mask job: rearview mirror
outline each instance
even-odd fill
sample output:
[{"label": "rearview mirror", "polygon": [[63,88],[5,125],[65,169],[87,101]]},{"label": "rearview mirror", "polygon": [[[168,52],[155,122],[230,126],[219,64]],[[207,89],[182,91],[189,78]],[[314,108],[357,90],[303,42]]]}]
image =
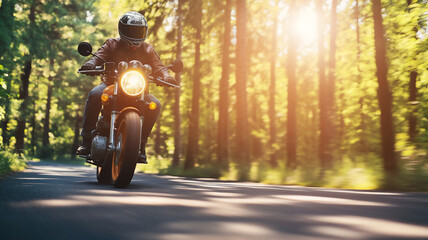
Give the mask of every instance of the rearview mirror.
[{"label": "rearview mirror", "polygon": [[86,42],[81,42],[78,46],[78,50],[79,54],[83,56],[87,56],[91,54],[92,52],[92,47],[90,43]]},{"label": "rearview mirror", "polygon": [[172,62],[171,67],[168,68],[175,73],[178,73],[183,71],[183,62],[180,60],[176,60]]}]

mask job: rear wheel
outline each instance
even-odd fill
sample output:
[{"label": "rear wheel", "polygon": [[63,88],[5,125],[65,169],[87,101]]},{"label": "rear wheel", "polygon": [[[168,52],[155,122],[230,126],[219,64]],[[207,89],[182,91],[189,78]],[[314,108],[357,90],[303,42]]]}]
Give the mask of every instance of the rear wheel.
[{"label": "rear wheel", "polygon": [[105,162],[102,167],[97,166],[96,172],[97,176],[98,183],[103,184],[110,184],[112,181],[112,167],[111,160],[112,162],[112,157],[110,154],[110,156],[106,158]]},{"label": "rear wheel", "polygon": [[115,187],[123,188],[128,186],[134,174],[139,152],[140,136],[140,116],[135,112],[131,111],[126,113],[120,120],[118,129],[115,136],[116,150],[113,155],[112,164],[111,162],[112,170],[112,178]]}]

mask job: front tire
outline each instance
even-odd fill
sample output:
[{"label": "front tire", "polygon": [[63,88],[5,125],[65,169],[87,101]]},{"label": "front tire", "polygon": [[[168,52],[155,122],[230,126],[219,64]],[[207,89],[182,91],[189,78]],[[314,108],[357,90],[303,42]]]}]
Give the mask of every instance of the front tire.
[{"label": "front tire", "polygon": [[98,166],[97,167],[96,171],[98,183],[103,184],[111,184],[112,180],[112,162],[111,164],[112,159],[112,155],[109,155],[105,160],[107,162],[103,163],[103,165],[102,167]]},{"label": "front tire", "polygon": [[112,164],[111,162],[112,170],[112,179],[115,187],[124,188],[128,186],[133,177],[138,157],[140,144],[140,117],[135,111],[126,112],[120,120],[118,129],[115,136],[116,150],[113,155]]}]

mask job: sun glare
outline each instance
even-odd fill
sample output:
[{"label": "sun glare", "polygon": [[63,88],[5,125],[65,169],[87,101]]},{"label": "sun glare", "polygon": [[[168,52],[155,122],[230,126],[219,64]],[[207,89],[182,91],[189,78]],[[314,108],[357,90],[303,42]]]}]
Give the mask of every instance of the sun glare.
[{"label": "sun glare", "polygon": [[307,44],[315,44],[317,39],[317,17],[316,12],[314,9],[310,8],[301,8],[296,15],[296,18],[293,24],[293,28],[296,35],[297,34],[299,40],[298,41],[306,45]]}]

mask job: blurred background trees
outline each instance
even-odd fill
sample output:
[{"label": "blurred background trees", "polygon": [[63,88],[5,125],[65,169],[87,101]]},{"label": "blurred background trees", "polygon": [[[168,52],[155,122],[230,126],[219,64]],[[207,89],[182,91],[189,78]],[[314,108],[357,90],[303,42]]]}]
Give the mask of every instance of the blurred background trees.
[{"label": "blurred background trees", "polygon": [[344,172],[351,177],[360,173],[375,176],[386,171],[397,173],[407,170],[428,172],[426,153],[428,138],[428,64],[426,60],[428,56],[428,2],[424,0],[393,1],[385,0],[276,0],[266,1],[244,0],[199,1],[181,0],[150,0],[137,2],[109,0],[59,1],[31,0],[2,0],[0,4],[0,97],[1,149],[44,158],[71,157],[78,145],[84,105],[87,93],[101,80],[79,75],[75,71],[87,60],[76,53],[78,42],[88,41],[97,49],[107,38],[118,37],[117,22],[120,15],[129,10],[140,11],[149,21],[149,36],[147,41],[155,47],[166,65],[177,57],[185,62],[185,71],[176,77],[182,84],[180,91],[152,87],[152,91],[163,103],[162,115],[156,125],[149,143],[149,154],[158,169],[175,173],[183,168],[206,175],[234,179],[248,179],[271,182],[317,184],[310,181],[317,175],[317,183]]}]

